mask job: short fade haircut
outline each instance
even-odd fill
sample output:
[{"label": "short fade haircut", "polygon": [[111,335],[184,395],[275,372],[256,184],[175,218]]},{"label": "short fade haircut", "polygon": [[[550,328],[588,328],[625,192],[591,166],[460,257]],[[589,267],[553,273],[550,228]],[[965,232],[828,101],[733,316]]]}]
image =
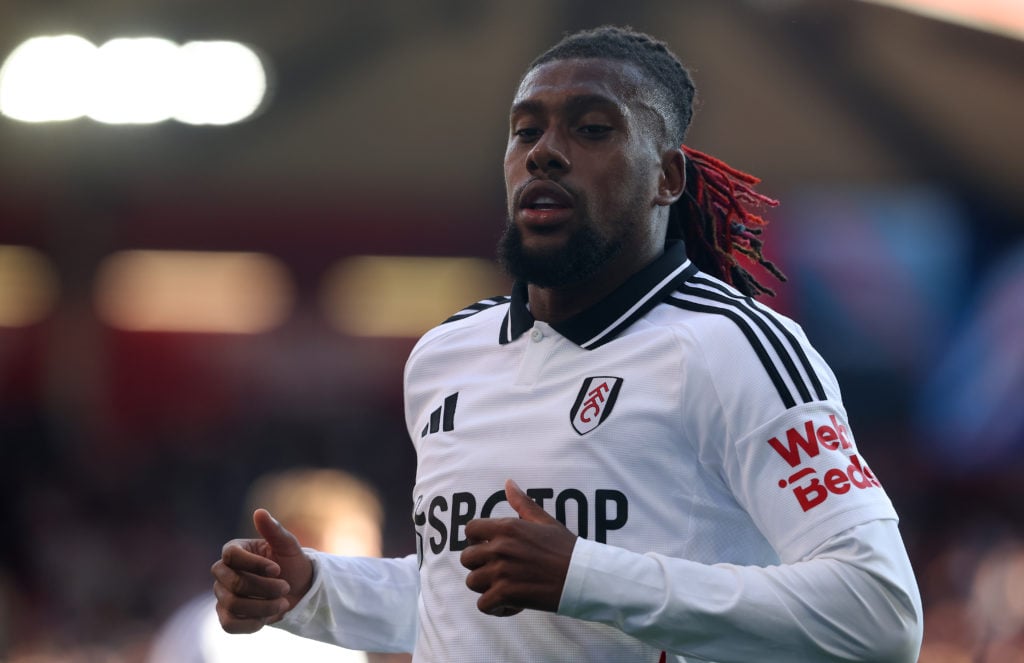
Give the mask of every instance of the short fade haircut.
[{"label": "short fade haircut", "polygon": [[657,89],[659,106],[670,111],[666,116],[668,139],[682,150],[686,158],[686,184],[683,196],[670,207],[666,241],[683,240],[689,257],[701,270],[728,283],[746,296],[775,293],[758,281],[738,259],[738,255],[763,268],[780,281],[786,280],[781,271],[763,255],[761,235],[767,222],[764,218],[750,211],[748,207],[776,206],[778,201],[752,190],[760,179],[733,168],[716,158],[683,145],[686,132],[692,119],[696,89],[688,71],[665,43],[629,27],[603,26],[568,35],[534,60],[525,73],[547,63],[570,59],[603,59],[628,63],[640,69]]},{"label": "short fade haircut", "polygon": [[568,59],[608,59],[629,63],[639,68],[658,89],[659,95],[672,112],[666,119],[668,124],[669,139],[676,145],[682,144],[693,115],[693,105],[696,94],[696,89],[688,71],[664,42],[628,27],[604,26],[569,35],[539,56],[529,65],[527,72],[549,62]]}]

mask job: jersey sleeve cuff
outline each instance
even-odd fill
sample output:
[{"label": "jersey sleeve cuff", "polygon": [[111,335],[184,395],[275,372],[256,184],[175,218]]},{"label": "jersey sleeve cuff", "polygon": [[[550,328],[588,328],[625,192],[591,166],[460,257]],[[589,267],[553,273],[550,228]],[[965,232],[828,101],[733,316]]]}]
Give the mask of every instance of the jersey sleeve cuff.
[{"label": "jersey sleeve cuff", "polygon": [[303,552],[312,563],[313,573],[312,582],[310,588],[294,607],[285,614],[282,619],[271,625],[287,631],[295,633],[304,625],[308,624],[316,613],[317,597],[323,587],[323,574],[317,557],[322,553],[310,548],[303,548]]},{"label": "jersey sleeve cuff", "polygon": [[656,561],[645,555],[620,548],[580,538],[574,549],[558,609],[558,614],[576,618],[615,624],[629,608],[643,605],[665,591],[658,587],[658,566]]},{"label": "jersey sleeve cuff", "polygon": [[577,538],[572,554],[557,612],[564,615],[575,616],[575,610],[579,604],[594,543],[582,538]]}]

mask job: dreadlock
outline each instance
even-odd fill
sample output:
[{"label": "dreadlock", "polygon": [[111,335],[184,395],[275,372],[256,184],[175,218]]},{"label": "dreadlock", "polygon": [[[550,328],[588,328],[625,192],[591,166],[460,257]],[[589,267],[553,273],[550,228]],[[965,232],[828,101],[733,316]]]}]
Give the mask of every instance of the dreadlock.
[{"label": "dreadlock", "polygon": [[636,65],[655,83],[664,106],[672,109],[672,116],[666,118],[668,135],[675,145],[681,145],[686,159],[686,183],[683,196],[670,207],[667,240],[684,239],[688,256],[701,270],[730,284],[747,296],[774,295],[774,291],[759,282],[741,263],[737,256],[743,256],[764,268],[782,282],[786,280],[781,271],[763,255],[761,234],[767,221],[748,208],[775,207],[779,202],[754,190],[758,178],[733,168],[718,159],[683,145],[686,131],[691,121],[696,90],[689,73],[665,43],[630,28],[605,26],[569,35],[534,60],[526,71],[552,61],[593,58],[619,60]]}]

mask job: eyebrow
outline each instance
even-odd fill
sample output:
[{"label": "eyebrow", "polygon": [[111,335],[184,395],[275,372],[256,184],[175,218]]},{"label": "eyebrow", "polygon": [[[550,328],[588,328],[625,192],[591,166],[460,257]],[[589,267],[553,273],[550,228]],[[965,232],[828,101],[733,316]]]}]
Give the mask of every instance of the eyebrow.
[{"label": "eyebrow", "polygon": [[[610,97],[598,94],[582,94],[569,97],[563,105],[564,109],[571,113],[597,108],[610,109],[622,114],[621,104]],[[547,105],[539,101],[527,99],[513,104],[510,111],[510,117],[519,114],[542,114],[548,109]]]}]

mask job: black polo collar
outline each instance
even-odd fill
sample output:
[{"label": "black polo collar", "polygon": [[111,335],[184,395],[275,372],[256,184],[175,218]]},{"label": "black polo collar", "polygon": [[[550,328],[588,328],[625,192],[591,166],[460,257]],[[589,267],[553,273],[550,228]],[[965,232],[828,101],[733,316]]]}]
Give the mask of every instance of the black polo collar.
[{"label": "black polo collar", "polygon": [[[607,297],[590,308],[564,321],[551,325],[558,333],[585,349],[594,349],[610,341],[659,303],[698,270],[687,258],[683,241],[673,241],[668,244],[663,255],[635,274]],[[528,297],[526,282],[516,282],[513,287],[509,309],[504,318],[499,336],[499,344],[509,343],[531,328],[535,321],[527,306]]]}]

